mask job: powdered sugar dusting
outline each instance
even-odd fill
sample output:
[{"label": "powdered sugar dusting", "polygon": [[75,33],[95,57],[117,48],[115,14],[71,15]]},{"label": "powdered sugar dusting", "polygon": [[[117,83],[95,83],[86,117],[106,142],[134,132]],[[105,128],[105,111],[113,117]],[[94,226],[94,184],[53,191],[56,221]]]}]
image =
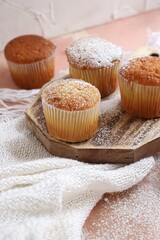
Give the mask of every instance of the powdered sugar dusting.
[{"label": "powdered sugar dusting", "polygon": [[159,173],[160,167],[160,161],[158,158],[155,168],[142,183],[136,186],[129,190],[125,191],[121,193],[109,194],[105,194],[102,200],[98,203],[96,207],[91,213],[85,225],[85,240],[118,240],[122,239],[129,240],[151,240],[149,239],[160,240],[160,211],[159,207],[160,203],[160,190],[159,185],[160,177]]},{"label": "powdered sugar dusting", "polygon": [[139,57],[132,59],[131,59],[123,64],[119,70],[120,75],[129,81],[134,81],[140,84],[147,86],[159,86],[160,84],[160,76],[159,78],[160,72],[160,67],[159,69],[160,63],[160,58],[156,57],[150,57]]},{"label": "powdered sugar dusting", "polygon": [[68,47],[66,51],[69,63],[75,65],[80,68],[98,68],[111,66],[115,61],[120,60],[122,55],[122,51],[121,48],[103,39],[94,37],[89,37],[85,38],[82,38],[75,42],[69,47]]},{"label": "powdered sugar dusting", "polygon": [[90,84],[82,80],[73,79],[67,78],[69,79],[64,79],[60,80],[56,83],[54,82],[47,86],[47,88],[43,91],[42,95],[42,99],[44,100],[50,105],[62,110],[73,111],[77,111],[89,109],[93,107],[98,103],[100,102],[100,94],[97,88]]}]

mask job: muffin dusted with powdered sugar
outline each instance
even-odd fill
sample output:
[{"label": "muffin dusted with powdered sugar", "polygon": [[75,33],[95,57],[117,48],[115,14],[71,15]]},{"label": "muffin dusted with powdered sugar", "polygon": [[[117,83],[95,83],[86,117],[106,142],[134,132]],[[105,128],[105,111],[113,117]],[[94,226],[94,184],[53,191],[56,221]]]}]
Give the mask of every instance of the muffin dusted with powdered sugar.
[{"label": "muffin dusted with powdered sugar", "polygon": [[122,52],[121,48],[103,39],[95,37],[88,37],[84,38],[78,40],[70,45],[66,50],[66,52],[70,67],[70,76],[75,78],[82,79],[92,84],[98,88],[100,92],[102,97],[107,96],[116,90],[117,84],[117,73],[120,60],[121,60]]},{"label": "muffin dusted with powdered sugar", "polygon": [[42,102],[47,128],[49,133],[54,137],[60,140],[71,142],[79,142],[83,141],[92,137],[96,131],[98,127],[99,104],[100,102],[100,94],[97,88],[92,85],[81,80],[73,79],[65,79],[52,83],[43,90],[42,97]]}]

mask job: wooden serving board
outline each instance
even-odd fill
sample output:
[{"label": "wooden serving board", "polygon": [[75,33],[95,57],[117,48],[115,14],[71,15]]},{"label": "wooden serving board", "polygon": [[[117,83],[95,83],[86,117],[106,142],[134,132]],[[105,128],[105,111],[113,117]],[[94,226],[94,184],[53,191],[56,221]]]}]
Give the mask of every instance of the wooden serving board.
[{"label": "wooden serving board", "polygon": [[[56,140],[48,134],[43,113],[41,101],[41,93],[43,89],[41,89],[39,93],[28,108],[26,112],[26,118],[27,124],[30,129],[35,135],[46,149],[52,154],[62,157],[75,159],[86,162],[93,163],[131,163],[145,157],[153,155],[160,150],[160,118],[148,120],[135,118],[127,114],[121,109],[119,91],[116,92],[109,97],[102,100],[101,103],[101,111],[99,123],[99,129],[92,139],[84,142],[73,144]],[[69,75],[63,74],[61,78],[65,78]],[[51,83],[47,83],[44,87]]]}]

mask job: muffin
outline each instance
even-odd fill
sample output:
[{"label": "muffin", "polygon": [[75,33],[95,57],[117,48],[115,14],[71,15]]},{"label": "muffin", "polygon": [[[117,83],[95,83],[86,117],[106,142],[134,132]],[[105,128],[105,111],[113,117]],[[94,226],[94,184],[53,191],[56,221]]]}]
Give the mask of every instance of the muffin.
[{"label": "muffin", "polygon": [[143,57],[141,58],[136,58],[131,60],[127,63],[122,66],[119,71],[119,84],[120,88],[121,98],[122,107],[130,114],[137,117],[144,118],[153,118],[160,117],[160,58],[152,57]]},{"label": "muffin", "polygon": [[47,128],[50,135],[55,138],[63,141],[70,142],[80,142],[88,139],[92,137],[96,131],[98,127],[99,104],[100,102],[100,94],[97,88],[92,85],[81,80],[73,79],[65,79],[50,83],[43,91],[42,94],[42,104]]},{"label": "muffin", "polygon": [[69,46],[66,50],[66,54],[68,59],[69,65],[70,76],[78,79],[82,79],[92,84],[98,88],[100,92],[102,97],[106,97],[107,96],[116,90],[117,86],[118,74],[118,68],[122,54],[121,48],[103,39],[98,38],[94,37],[83,38],[78,40]]},{"label": "muffin", "polygon": [[40,36],[34,35],[23,35],[25,36],[20,36],[10,41],[5,47],[4,52],[10,71],[12,77],[15,82],[20,88],[31,89],[36,88],[40,88],[54,76],[54,52],[56,47],[53,43],[46,39]]}]

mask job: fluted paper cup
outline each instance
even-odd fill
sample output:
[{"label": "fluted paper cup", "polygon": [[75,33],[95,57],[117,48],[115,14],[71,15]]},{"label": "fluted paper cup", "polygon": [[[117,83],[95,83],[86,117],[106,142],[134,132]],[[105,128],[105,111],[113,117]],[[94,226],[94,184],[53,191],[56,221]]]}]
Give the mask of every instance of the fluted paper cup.
[{"label": "fluted paper cup", "polygon": [[132,81],[128,81],[119,74],[119,84],[121,96],[121,102],[122,106],[126,111],[128,113],[136,117],[145,118],[155,118],[160,117],[160,86],[144,86]]},{"label": "fluted paper cup", "polygon": [[73,78],[82,79],[85,81],[90,83],[99,89],[101,96],[101,97],[105,97],[109,95],[115,91],[118,85],[118,69],[120,61],[117,61],[113,63],[111,67],[92,69],[81,69],[76,68],[70,64],[70,68],[69,66],[70,72],[70,76]]},{"label": "fluted paper cup", "polygon": [[65,141],[68,142],[79,142],[84,141],[92,137],[96,131],[98,127],[99,103],[98,103],[92,108],[86,110],[74,111],[68,111],[62,110],[50,105],[43,99],[42,100],[42,105],[48,131],[50,135],[59,140]]},{"label": "fluted paper cup", "polygon": [[47,58],[43,59],[43,60],[27,64],[23,64],[15,63],[12,62],[7,60],[8,65],[10,70],[11,75],[15,83],[21,88],[27,89],[40,88],[46,83],[51,80],[51,79],[54,75],[54,54],[53,54]]}]

